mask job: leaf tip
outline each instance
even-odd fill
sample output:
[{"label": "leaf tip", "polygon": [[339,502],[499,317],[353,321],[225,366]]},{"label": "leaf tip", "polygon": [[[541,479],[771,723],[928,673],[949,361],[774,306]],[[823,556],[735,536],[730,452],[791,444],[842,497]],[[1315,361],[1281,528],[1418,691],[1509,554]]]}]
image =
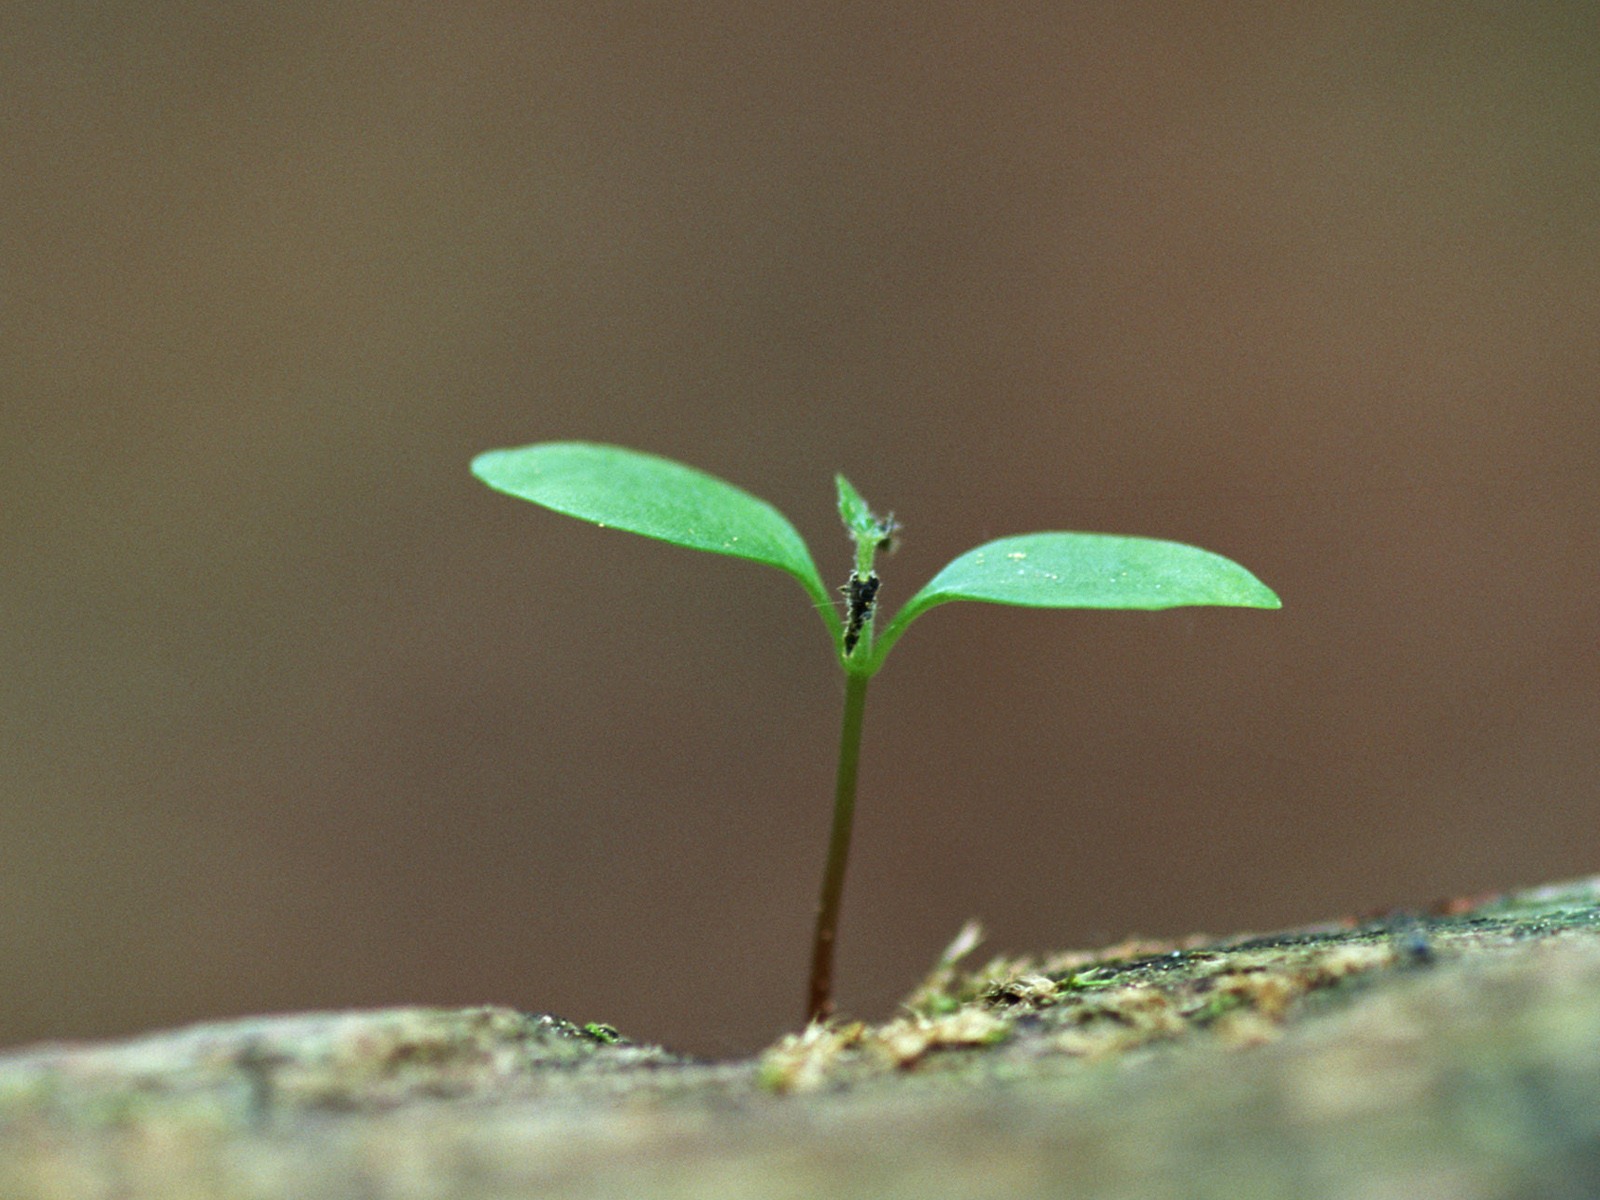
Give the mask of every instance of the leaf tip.
[{"label": "leaf tip", "polygon": [[1245,572],[1248,577],[1248,594],[1235,602],[1238,606],[1269,610],[1281,609],[1283,605],[1279,596],[1270,588],[1252,574]]},{"label": "leaf tip", "polygon": [[504,452],[499,450],[491,450],[478,453],[471,459],[470,466],[471,474],[481,482],[492,485],[493,479],[497,473],[496,468]]}]

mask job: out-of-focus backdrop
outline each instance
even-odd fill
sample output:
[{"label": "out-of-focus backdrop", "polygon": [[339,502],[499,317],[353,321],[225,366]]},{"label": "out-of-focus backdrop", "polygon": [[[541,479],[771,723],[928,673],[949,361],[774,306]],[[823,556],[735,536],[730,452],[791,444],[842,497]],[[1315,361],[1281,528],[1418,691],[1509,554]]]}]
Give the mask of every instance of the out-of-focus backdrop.
[{"label": "out-of-focus backdrop", "polygon": [[749,1050],[799,1021],[843,685],[803,593],[778,572],[595,529],[487,491],[466,470],[475,451],[559,437],[621,442],[698,464],[777,503],[842,583],[849,562],[830,483],[838,469],[906,526],[882,593],[891,608],[955,554],[989,537],[1047,527],[1164,535],[1236,557],[1282,594],[1284,610],[1093,614],[950,605],[921,620],[875,683],[838,971],[845,1009],[883,1017],[969,916],[984,920],[990,951],[1052,950],[1124,937],[1275,927],[1600,870],[1600,18],[1592,4],[586,3],[10,5],[0,53],[0,1042],[102,1035],[243,1012],[407,1003],[512,1003],[713,1055]]}]

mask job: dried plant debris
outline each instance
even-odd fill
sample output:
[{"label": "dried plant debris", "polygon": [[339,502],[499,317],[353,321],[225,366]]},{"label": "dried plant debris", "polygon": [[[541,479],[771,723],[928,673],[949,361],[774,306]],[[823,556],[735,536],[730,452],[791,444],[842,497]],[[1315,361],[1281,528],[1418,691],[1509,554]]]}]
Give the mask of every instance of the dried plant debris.
[{"label": "dried plant debris", "polygon": [[846,1063],[861,1046],[866,1029],[863,1023],[812,1023],[799,1033],[786,1035],[762,1054],[757,1077],[760,1085],[774,1092],[805,1092],[817,1090],[827,1084],[842,1064]]},{"label": "dried plant debris", "polygon": [[[1276,1039],[1301,1007],[1344,994],[1378,972],[1424,969],[1463,953],[1540,937],[1600,931],[1595,884],[1586,882],[1466,902],[1447,901],[1423,911],[1402,911],[1278,934],[1218,940],[1199,936],[1176,942],[1132,940],[1103,951],[1065,953],[1043,958],[996,958],[974,971],[960,971],[957,961],[977,944],[975,925],[964,929],[927,978],[906,1000],[903,1015],[882,1025],[814,1026],[782,1040],[762,1057],[760,1082],[776,1091],[800,1091],[849,1086],[885,1073],[968,1071],[995,1075],[1020,1059],[1102,1060],[1159,1043],[1199,1036],[1226,1047],[1245,1048]],[[945,1054],[982,1046],[994,1049],[982,1055]]]},{"label": "dried plant debris", "polygon": [[1011,1026],[1003,1017],[973,1005],[952,1013],[936,1016],[907,1014],[876,1027],[857,1022],[842,1024],[814,1023],[800,1033],[786,1036],[761,1056],[757,1079],[762,1086],[774,1092],[803,1092],[892,1070],[913,1069],[935,1050],[984,1046],[1008,1038]]}]

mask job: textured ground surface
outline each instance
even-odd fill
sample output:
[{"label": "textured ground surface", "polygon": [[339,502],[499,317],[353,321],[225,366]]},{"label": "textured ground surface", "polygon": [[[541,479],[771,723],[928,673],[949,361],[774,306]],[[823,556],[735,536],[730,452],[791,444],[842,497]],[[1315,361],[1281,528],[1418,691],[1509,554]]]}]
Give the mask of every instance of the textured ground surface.
[{"label": "textured ground surface", "polygon": [[208,1197],[516,1198],[535,1197],[1010,1197],[1180,1195],[1195,1197],[1592,1197],[1600,1194],[1600,878],[1415,913],[1262,937],[1125,946],[1034,961],[998,961],[970,974],[943,964],[890,1024],[807,1030],[744,1062],[702,1064],[618,1039],[612,1030],[498,1009],[317,1014],[220,1023],[113,1044],[29,1048],[0,1056],[0,1198],[79,1200]]}]

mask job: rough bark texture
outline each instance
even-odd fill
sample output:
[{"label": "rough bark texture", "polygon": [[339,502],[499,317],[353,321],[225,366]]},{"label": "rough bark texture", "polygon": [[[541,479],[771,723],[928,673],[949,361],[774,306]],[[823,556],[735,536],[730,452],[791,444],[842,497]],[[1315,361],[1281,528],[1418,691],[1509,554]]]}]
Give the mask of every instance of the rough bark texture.
[{"label": "rough bark texture", "polygon": [[0,1198],[57,1200],[324,1197],[480,1200],[537,1197],[831,1198],[1022,1197],[1592,1197],[1600,1195],[1600,878],[1496,899],[1258,938],[1130,946],[1033,962],[998,962],[970,975],[944,963],[889,1025],[813,1028],[746,1062],[701,1064],[615,1038],[613,1031],[503,1010],[400,1010],[239,1020],[107,1045],[39,1047],[0,1056]]}]

